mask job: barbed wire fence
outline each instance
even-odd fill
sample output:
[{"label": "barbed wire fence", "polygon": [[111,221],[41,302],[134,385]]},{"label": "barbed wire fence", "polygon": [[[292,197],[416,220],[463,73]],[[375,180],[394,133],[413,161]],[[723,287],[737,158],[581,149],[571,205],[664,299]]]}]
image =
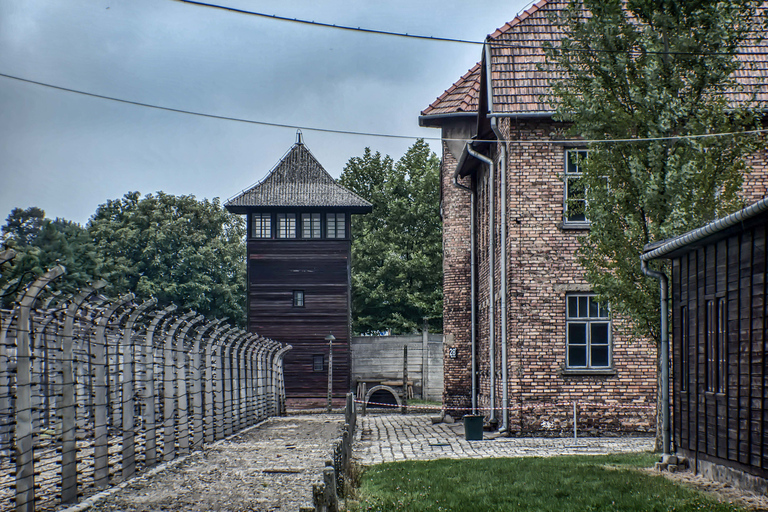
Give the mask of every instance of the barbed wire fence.
[{"label": "barbed wire fence", "polygon": [[[66,270],[58,265],[20,291],[13,309],[0,309],[0,510],[52,510],[62,504],[73,503],[164,462],[182,456],[285,411],[283,357],[291,347],[195,313],[178,314],[174,305],[159,310],[154,299],[138,303],[131,294],[114,299],[99,293],[106,283],[98,282],[69,298],[48,293],[45,288]],[[14,256],[0,252],[0,260]]]}]

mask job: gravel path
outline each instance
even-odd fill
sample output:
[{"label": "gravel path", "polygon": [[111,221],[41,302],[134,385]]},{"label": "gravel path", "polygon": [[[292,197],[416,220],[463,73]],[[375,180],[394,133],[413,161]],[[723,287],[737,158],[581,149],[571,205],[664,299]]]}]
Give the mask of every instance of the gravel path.
[{"label": "gravel path", "polygon": [[320,478],[325,461],[329,458],[332,441],[339,436],[344,415],[323,415],[319,414],[272,418],[245,433],[207,448],[168,468],[149,477],[132,480],[121,490],[105,499],[98,501],[90,511],[193,511],[206,510],[229,511],[297,511],[299,507],[311,504],[312,483]]}]

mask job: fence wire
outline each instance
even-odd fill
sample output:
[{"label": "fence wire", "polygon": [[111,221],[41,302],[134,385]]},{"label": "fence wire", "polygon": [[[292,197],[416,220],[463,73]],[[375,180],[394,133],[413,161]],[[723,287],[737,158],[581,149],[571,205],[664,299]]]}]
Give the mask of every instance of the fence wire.
[{"label": "fence wire", "polygon": [[14,309],[0,311],[0,510],[52,510],[62,504],[73,503],[161,463],[189,453],[286,410],[282,358],[291,347],[189,311],[180,315],[173,306],[159,310],[154,300],[138,303],[131,294],[114,300],[98,294],[97,285],[65,300],[45,297],[45,286],[64,271],[57,266],[20,293]]}]

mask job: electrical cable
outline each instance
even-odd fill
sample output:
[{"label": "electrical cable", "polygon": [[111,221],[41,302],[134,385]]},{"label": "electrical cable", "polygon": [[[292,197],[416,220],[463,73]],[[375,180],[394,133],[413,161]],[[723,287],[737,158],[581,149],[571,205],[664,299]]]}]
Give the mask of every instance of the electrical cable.
[{"label": "electrical cable", "polygon": [[481,142],[486,143],[505,142],[510,144],[533,145],[558,145],[578,143],[583,144],[618,143],[651,142],[655,141],[697,139],[715,137],[750,135],[768,133],[768,128],[736,132],[713,133],[708,134],[637,138],[611,139],[595,139],[591,140],[579,139],[547,140],[512,140],[480,139],[448,138],[366,132],[302,126],[296,125],[270,122],[212,114],[151,104],[93,93],[64,87],[23,78],[0,72],[0,77],[11,79],[53,89],[131,105],[214,119],[272,127],[304,130],[325,133],[398,139],[415,140]]},{"label": "electrical cable", "polygon": [[[543,49],[540,45],[524,45],[500,43],[492,40],[479,41],[466,39],[432,36],[358,27],[286,17],[211,3],[194,0],[174,0],[179,2],[199,6],[270,19],[334,29],[405,38],[465,44],[481,45],[488,44],[494,48]],[[563,51],[589,53],[621,53],[651,55],[697,55],[704,56],[733,55],[728,52],[690,52],[670,51],[620,50],[577,48],[555,48]],[[739,55],[768,55],[768,51],[763,52],[735,52]]]}]

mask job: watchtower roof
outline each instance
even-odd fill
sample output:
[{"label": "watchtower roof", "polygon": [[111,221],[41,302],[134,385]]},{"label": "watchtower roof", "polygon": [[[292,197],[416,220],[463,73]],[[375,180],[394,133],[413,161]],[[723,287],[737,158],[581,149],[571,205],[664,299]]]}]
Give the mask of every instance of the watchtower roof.
[{"label": "watchtower roof", "polygon": [[246,213],[252,210],[270,208],[279,209],[303,207],[344,210],[353,213],[366,213],[372,211],[372,204],[340,185],[334,180],[305,146],[299,137],[297,142],[261,182],[226,202],[225,207],[233,213]]}]

